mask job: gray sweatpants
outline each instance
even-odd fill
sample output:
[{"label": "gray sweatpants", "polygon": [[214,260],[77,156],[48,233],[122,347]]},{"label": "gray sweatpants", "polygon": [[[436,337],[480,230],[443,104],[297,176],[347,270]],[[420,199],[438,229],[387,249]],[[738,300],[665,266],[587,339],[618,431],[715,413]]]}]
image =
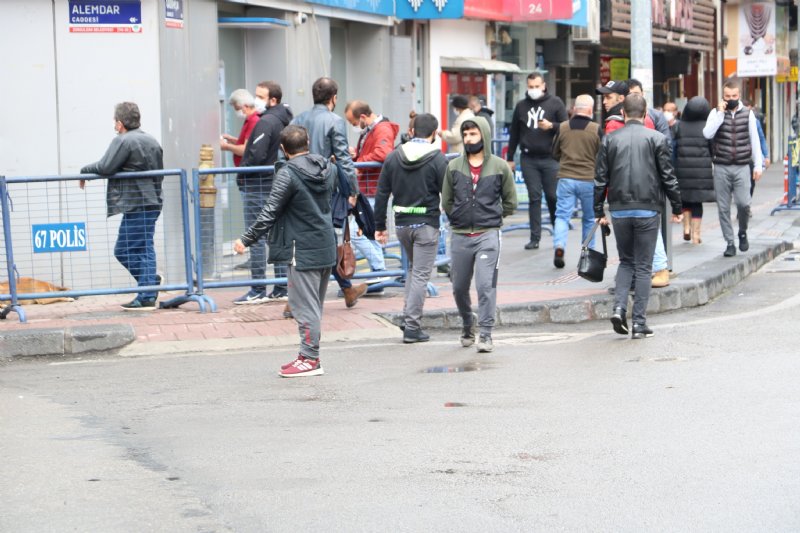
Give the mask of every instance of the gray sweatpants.
[{"label": "gray sweatpants", "polygon": [[470,288],[474,271],[476,288],[478,295],[478,324],[481,334],[490,334],[495,323],[496,297],[501,241],[500,230],[493,229],[479,235],[470,237],[453,232],[451,239],[451,278],[454,297],[464,325],[472,325],[472,312]]},{"label": "gray sweatpants", "polygon": [[746,232],[748,227],[748,209],[751,200],[750,191],[750,169],[748,165],[719,165],[715,164],[713,172],[714,176],[714,184],[720,225],[725,241],[730,244],[734,242],[734,236],[731,218],[731,196],[737,207],[739,226],[739,233]]},{"label": "gray sweatpants", "polygon": [[293,315],[297,323],[300,339],[300,345],[299,354],[310,359],[319,359],[319,348],[321,332],[321,322],[323,305],[330,275],[331,275],[331,268],[308,270],[301,271],[290,265],[288,269],[288,301]]},{"label": "gray sweatpants", "polygon": [[419,227],[397,227],[397,236],[407,256],[409,264],[409,273],[405,283],[405,302],[404,306],[405,326],[406,330],[417,330],[421,328],[421,320],[427,288],[436,259],[439,237],[439,229],[426,224]]}]

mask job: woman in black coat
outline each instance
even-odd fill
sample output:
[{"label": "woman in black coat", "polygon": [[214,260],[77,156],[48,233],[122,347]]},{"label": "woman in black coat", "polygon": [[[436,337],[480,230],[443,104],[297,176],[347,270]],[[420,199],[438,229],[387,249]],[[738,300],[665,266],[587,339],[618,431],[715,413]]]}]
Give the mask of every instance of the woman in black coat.
[{"label": "woman in black coat", "polygon": [[707,100],[699,95],[689,100],[683,111],[674,140],[674,148],[675,168],[684,209],[684,239],[698,245],[701,241],[701,224],[703,212],[702,202],[715,202],[714,182],[713,178],[711,148],[710,142],[704,137],[702,132],[710,112],[710,106]]}]

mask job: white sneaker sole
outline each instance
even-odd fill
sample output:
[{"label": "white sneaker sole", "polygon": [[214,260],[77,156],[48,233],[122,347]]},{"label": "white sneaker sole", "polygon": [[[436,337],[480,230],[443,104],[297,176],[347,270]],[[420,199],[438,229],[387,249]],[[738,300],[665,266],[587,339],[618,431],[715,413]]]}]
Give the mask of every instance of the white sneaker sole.
[{"label": "white sneaker sole", "polygon": [[289,378],[310,377],[315,376],[324,375],[324,371],[322,367],[317,368],[317,369],[304,372],[300,373],[290,374],[286,374],[282,371],[279,372],[279,376],[285,378]]}]

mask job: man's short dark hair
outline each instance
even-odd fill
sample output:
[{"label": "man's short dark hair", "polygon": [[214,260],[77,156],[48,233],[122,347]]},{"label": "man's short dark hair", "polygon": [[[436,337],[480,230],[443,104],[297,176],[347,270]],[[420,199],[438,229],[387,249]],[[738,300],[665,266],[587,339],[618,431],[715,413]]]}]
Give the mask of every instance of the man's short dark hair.
[{"label": "man's short dark hair", "polygon": [[307,129],[298,125],[287,125],[282,131],[280,137],[280,143],[285,151],[287,156],[289,156],[308,151],[309,147],[309,141]]},{"label": "man's short dark hair", "polygon": [[126,130],[132,130],[140,128],[140,121],[141,115],[137,104],[132,102],[123,102],[116,105],[114,115],[114,119],[122,123]]},{"label": "man's short dark hair", "polygon": [[266,89],[268,91],[270,99],[275,98],[278,103],[280,103],[282,99],[282,91],[281,87],[277,82],[273,81],[263,81],[256,86]]},{"label": "man's short dark hair", "polygon": [[315,81],[312,87],[312,96],[314,104],[326,104],[330,102],[334,96],[338,95],[338,84],[333,79],[326,77],[322,77]]},{"label": "man's short dark hair", "polygon": [[642,84],[639,80],[632,78],[627,81],[628,88],[631,89],[637,87],[641,89],[644,93],[644,89]]},{"label": "man's short dark hair", "polygon": [[546,81],[544,80],[544,76],[541,72],[535,71],[531,73],[530,73],[527,78],[528,80],[541,79],[542,81]]},{"label": "man's short dark hair", "polygon": [[471,120],[467,120],[462,123],[460,130],[461,133],[471,129],[477,129],[481,132],[481,136],[482,134],[481,128],[479,126],[475,121]]},{"label": "man's short dark hair", "polygon": [[437,118],[429,113],[423,113],[415,116],[413,120],[414,138],[427,138],[434,134],[437,130],[439,125]]},{"label": "man's short dark hair", "polygon": [[731,79],[726,80],[724,84],[723,85],[723,89],[727,88],[732,90],[735,89],[741,90],[741,87],[739,82],[738,79],[734,78],[729,78]]},{"label": "man's short dark hair", "polygon": [[626,118],[634,119],[638,119],[640,120],[644,118],[646,111],[646,101],[644,97],[637,93],[626,95],[623,106],[624,113]]},{"label": "man's short dark hair", "polygon": [[360,100],[353,100],[348,106],[353,118],[358,119],[361,115],[365,115],[369,116],[373,114],[373,112],[369,105],[365,102]]}]

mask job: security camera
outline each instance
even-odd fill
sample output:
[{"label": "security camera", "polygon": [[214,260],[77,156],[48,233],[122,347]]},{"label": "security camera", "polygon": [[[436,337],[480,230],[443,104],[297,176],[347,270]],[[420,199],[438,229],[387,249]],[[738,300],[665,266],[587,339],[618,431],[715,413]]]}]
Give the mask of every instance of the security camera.
[{"label": "security camera", "polygon": [[294,24],[297,26],[304,24],[308,19],[308,15],[304,13],[301,12],[297,12],[294,18]]}]

